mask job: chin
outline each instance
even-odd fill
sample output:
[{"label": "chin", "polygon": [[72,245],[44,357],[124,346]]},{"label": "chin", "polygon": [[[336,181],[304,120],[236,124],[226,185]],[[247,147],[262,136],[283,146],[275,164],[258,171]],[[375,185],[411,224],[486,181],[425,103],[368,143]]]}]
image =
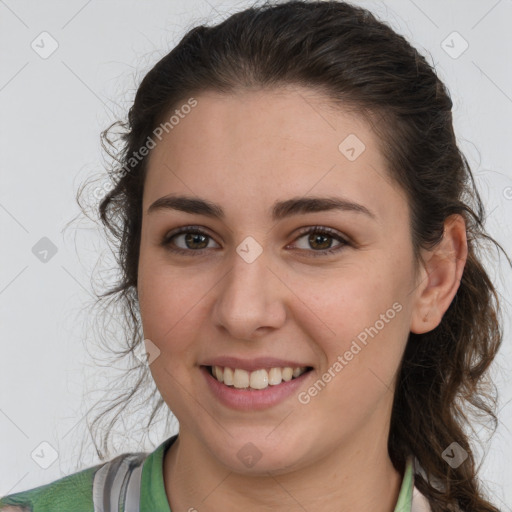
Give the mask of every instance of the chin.
[{"label": "chin", "polygon": [[[227,453],[218,454],[219,459],[229,470],[237,473],[258,476],[279,475],[300,468],[303,464],[303,458],[301,453],[298,453],[296,447],[291,445],[285,445],[282,440],[272,440],[266,439],[264,434],[259,441],[249,435],[244,443],[243,436],[235,436],[236,442],[231,444],[231,446],[235,445],[236,449]],[[267,428],[264,432],[268,433]]]}]

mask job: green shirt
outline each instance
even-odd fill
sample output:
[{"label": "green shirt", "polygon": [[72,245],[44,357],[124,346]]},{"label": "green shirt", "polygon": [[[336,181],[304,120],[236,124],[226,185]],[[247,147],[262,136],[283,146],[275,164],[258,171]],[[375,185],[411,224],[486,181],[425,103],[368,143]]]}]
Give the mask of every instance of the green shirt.
[{"label": "green shirt", "polygon": [[[95,512],[92,491],[95,472],[106,463],[103,463],[70,475],[48,484],[25,491],[11,494],[0,499],[0,509],[7,505],[14,505],[27,508],[20,508],[20,512]],[[177,433],[163,442],[143,460],[140,490],[140,512],[171,512],[164,486],[163,471],[163,460],[165,452],[177,437]],[[403,479],[397,503],[393,512],[411,512],[414,484],[414,479],[412,458],[408,458]],[[124,507],[120,507],[120,512],[124,512]]]}]

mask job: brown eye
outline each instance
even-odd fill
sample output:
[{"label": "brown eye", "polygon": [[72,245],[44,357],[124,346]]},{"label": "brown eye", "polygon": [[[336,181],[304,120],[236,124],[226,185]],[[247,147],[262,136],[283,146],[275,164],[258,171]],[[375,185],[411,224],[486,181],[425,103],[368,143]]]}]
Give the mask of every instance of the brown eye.
[{"label": "brown eye", "polygon": [[308,242],[313,248],[322,250],[329,249],[332,242],[332,237],[328,235],[315,233],[310,233],[308,238]]},{"label": "brown eye", "polygon": [[[213,240],[211,236],[199,229],[192,227],[185,227],[187,228],[182,228],[176,232],[171,233],[162,240],[161,245],[170,251],[185,254],[183,253],[201,252],[208,248],[208,244],[210,240]],[[177,245],[175,240],[183,240],[182,246]]]},{"label": "brown eye", "polygon": [[[307,237],[306,242],[306,247],[299,247],[299,250],[308,252],[313,256],[323,256],[341,251],[346,246],[351,244],[346,239],[333,229],[320,226],[315,226],[303,229],[300,236],[296,240]],[[193,226],[184,227],[165,236],[161,243],[161,245],[171,252],[190,255],[200,253],[208,249],[208,243],[214,239],[204,231]],[[338,244],[332,247],[333,240],[338,241]],[[182,240],[181,246],[176,243],[176,240]]]},{"label": "brown eye", "polygon": [[[184,236],[184,240],[187,248],[192,249],[200,249],[207,248],[208,243],[204,241],[208,238],[207,235],[195,233],[186,233]],[[200,247],[196,246],[200,244]]]},{"label": "brown eye", "polygon": [[[316,226],[312,228],[306,228],[296,240],[307,237],[306,242],[306,246],[299,249],[311,252],[313,256],[322,256],[322,255],[335,253],[341,251],[346,245],[350,245],[347,240],[335,231],[330,228]],[[332,247],[332,241],[333,239],[339,242],[338,246]]]}]

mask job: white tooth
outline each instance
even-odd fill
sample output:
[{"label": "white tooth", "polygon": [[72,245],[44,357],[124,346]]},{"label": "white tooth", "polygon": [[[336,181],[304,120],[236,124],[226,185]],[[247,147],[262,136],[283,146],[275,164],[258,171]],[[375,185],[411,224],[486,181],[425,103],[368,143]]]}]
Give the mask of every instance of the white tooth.
[{"label": "white tooth", "polygon": [[282,379],[285,381],[289,381],[292,379],[293,373],[293,369],[290,367],[284,367],[282,371]]},{"label": "white tooth", "polygon": [[225,367],[224,369],[223,376],[223,380],[226,385],[233,385],[234,381],[234,376],[233,371],[231,368]]},{"label": "white tooth", "polygon": [[222,369],[222,367],[216,366],[214,366],[214,374],[216,377],[218,381],[223,382],[223,377],[224,373]]},{"label": "white tooth", "polygon": [[281,368],[277,367],[271,368],[268,372],[264,369],[257,370],[252,372],[240,369],[223,368],[219,366],[213,366],[212,371],[213,375],[218,381],[230,386],[240,389],[250,388],[257,389],[264,389],[271,385],[279,385],[282,381],[286,382],[301,375],[306,371],[306,367],[289,367]]},{"label": "white tooth", "polygon": [[282,379],[282,372],[280,368],[271,368],[268,374],[268,383],[271,385],[277,385],[281,383]]},{"label": "white tooth", "polygon": [[235,388],[245,388],[249,387],[249,373],[246,371],[242,369],[235,369],[234,374],[234,381],[233,383]]},{"label": "white tooth", "polygon": [[256,389],[263,389],[268,387],[268,382],[269,380],[267,371],[265,369],[262,369],[251,372],[250,377],[250,387]]}]

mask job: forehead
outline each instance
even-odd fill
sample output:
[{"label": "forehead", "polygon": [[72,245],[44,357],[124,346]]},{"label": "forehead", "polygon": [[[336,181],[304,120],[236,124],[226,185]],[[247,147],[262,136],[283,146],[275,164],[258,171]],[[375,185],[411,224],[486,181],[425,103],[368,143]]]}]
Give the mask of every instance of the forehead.
[{"label": "forehead", "polygon": [[[238,215],[256,201],[268,210],[268,206],[278,200],[301,196],[332,196],[336,194],[360,203],[371,204],[376,214],[384,214],[393,202],[403,210],[405,198],[401,189],[389,178],[386,161],[380,151],[376,134],[362,117],[334,106],[326,97],[307,89],[282,89],[256,90],[227,94],[208,92],[195,96],[196,107],[182,111],[177,123],[164,133],[150,154],[144,193],[144,211],[154,201],[164,195],[172,193],[208,198],[217,203],[224,203],[229,214],[230,205]],[[176,105],[170,115],[179,113],[180,105]]]}]

